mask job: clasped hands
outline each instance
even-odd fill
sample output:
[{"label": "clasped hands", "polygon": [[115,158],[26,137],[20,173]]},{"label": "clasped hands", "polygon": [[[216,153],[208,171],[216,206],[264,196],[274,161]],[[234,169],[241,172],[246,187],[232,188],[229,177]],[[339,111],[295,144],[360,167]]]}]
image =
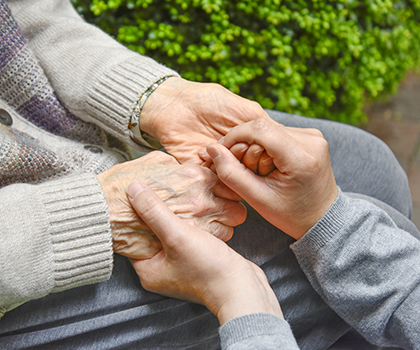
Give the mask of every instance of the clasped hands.
[{"label": "clasped hands", "polygon": [[[297,240],[323,216],[337,196],[337,190],[329,156],[328,145],[320,130],[285,127],[272,120],[260,105],[232,93],[219,85],[190,82],[180,78],[169,78],[148,99],[142,112],[141,129],[155,136],[166,150],[182,163],[189,162],[210,167],[224,184],[244,199],[266,219],[274,225]],[[212,144],[220,140],[224,140],[217,145]],[[216,157],[219,152],[221,158]]]},{"label": "clasped hands", "polygon": [[141,112],[141,129],[155,137],[172,157],[161,152],[152,152],[148,156],[116,166],[97,176],[104,190],[109,209],[114,246],[114,251],[135,259],[143,259],[151,257],[161,249],[160,242],[133,210],[127,198],[127,188],[130,183],[137,180],[149,185],[159,195],[172,211],[192,224],[214,234],[218,238],[227,241],[233,235],[233,227],[243,222],[246,216],[245,207],[239,202],[241,198],[221,182],[214,173],[204,167],[199,167],[203,162],[198,152],[212,142],[217,141],[224,136],[234,127],[245,122],[260,118],[270,119],[260,105],[240,97],[217,84],[204,84],[192,82],[176,77],[171,77],[159,86],[148,98]]},{"label": "clasped hands", "polygon": [[[178,78],[170,78],[146,102],[142,129],[156,137],[165,148],[184,164],[180,165],[172,157],[160,152],[154,152],[138,160],[120,165],[118,171],[111,170],[99,176],[109,203],[115,250],[129,256],[144,288],[151,291],[204,304],[218,317],[221,324],[235,317],[255,312],[266,312],[281,316],[280,306],[261,269],[235,252],[222,241],[232,237],[232,227],[245,221],[246,211],[239,201],[243,198],[268,221],[297,240],[324,215],[338,194],[329,158],[328,145],[319,130],[284,127],[272,121],[258,105],[217,88],[203,94],[198,93],[199,87],[208,84],[186,83]],[[135,211],[124,200],[124,191]],[[208,165],[217,175],[207,168],[196,164]],[[221,102],[219,94],[228,99]],[[155,234],[147,233],[149,227]]]}]

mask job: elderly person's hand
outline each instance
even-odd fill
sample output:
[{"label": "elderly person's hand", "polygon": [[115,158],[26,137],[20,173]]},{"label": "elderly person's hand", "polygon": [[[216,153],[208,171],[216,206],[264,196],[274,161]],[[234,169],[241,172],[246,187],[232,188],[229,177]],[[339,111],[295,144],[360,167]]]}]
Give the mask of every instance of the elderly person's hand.
[{"label": "elderly person's hand", "polygon": [[187,161],[201,164],[203,160],[199,157],[198,152],[204,148],[210,143],[217,141],[225,135],[234,127],[245,122],[260,118],[271,119],[258,103],[242,98],[217,84],[192,82],[176,77],[171,77],[160,85],[148,98],[142,110],[140,120],[140,128],[158,139],[164,148],[182,163]]},{"label": "elderly person's hand", "polygon": [[236,194],[219,181],[216,175],[206,168],[191,164],[180,165],[173,157],[157,150],[139,159],[116,165],[97,176],[101,184],[108,204],[110,217],[114,251],[123,255],[137,259],[144,259],[152,257],[162,248],[160,241],[134,211],[127,197],[127,189],[129,184],[134,181],[141,181],[150,186],[168,206],[170,210],[189,223],[213,233],[222,240],[229,240],[233,233],[233,227],[243,222],[246,217],[246,208],[239,202],[240,198]]},{"label": "elderly person's hand", "polygon": [[263,272],[260,268],[237,253],[226,244],[209,233],[189,224],[172,213],[162,201],[144,184],[134,183],[129,186],[128,191],[132,205],[140,216],[153,230],[162,242],[163,250],[149,260],[131,261],[143,286],[146,290],[172,297],[203,304],[217,316],[221,325],[231,319],[248,314],[263,312],[282,316],[280,305]]},{"label": "elderly person's hand", "polygon": [[[325,214],[337,197],[338,192],[329,157],[328,144],[320,131],[313,129],[288,128],[263,119],[259,119],[239,126],[230,131],[222,141],[208,146],[207,151],[213,161],[218,177],[228,186],[244,199],[268,221],[294,238],[299,240]],[[254,173],[259,157],[254,157],[254,166],[249,168],[239,161],[228,149],[237,144],[246,145],[258,145],[263,147],[270,158],[275,168],[268,176],[259,176]]]}]

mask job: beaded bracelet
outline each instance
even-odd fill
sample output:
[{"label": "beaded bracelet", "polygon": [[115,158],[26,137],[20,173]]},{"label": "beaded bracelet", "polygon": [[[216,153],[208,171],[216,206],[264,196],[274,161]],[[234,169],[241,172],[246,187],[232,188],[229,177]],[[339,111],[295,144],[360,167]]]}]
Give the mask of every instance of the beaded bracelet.
[{"label": "beaded bracelet", "polygon": [[[130,118],[129,125],[129,129],[131,130],[133,139],[137,141],[146,146],[154,148],[158,147],[158,141],[151,136],[141,131],[139,126],[140,120],[140,115],[145,103],[147,99],[157,88],[161,84],[168,79],[174,76],[170,75],[160,79],[151,86],[142,94],[140,98],[137,102],[134,108]],[[152,141],[147,142],[143,136],[143,134]],[[151,146],[152,142],[156,144]]]}]

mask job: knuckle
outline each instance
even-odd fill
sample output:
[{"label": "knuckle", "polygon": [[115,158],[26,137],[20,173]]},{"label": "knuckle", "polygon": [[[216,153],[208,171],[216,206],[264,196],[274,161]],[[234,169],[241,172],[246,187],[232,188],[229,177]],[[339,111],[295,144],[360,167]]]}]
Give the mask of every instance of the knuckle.
[{"label": "knuckle", "polygon": [[154,292],[155,288],[154,289],[154,285],[152,281],[145,277],[141,277],[140,275],[140,282],[142,286],[145,290],[150,292]]},{"label": "knuckle", "polygon": [[226,88],[219,84],[215,83],[206,83],[205,87],[206,86],[210,91],[212,91],[217,94],[223,93],[229,90],[226,89]]},{"label": "knuckle", "polygon": [[255,120],[254,124],[255,132],[260,133],[264,133],[268,131],[272,126],[272,125],[267,119],[263,118],[259,118]]},{"label": "knuckle", "polygon": [[312,128],[307,129],[315,136],[319,137],[324,138],[324,136],[322,132],[318,129]]},{"label": "knuckle", "polygon": [[188,175],[188,177],[194,177],[199,176],[199,171],[196,167],[191,164],[185,164],[181,166],[184,168],[183,171],[185,175]]},{"label": "knuckle", "polygon": [[237,217],[237,221],[235,224],[235,226],[244,223],[247,217],[247,210],[245,206],[242,203],[238,202],[237,205],[237,209],[236,209],[238,213]]},{"label": "knuckle", "polygon": [[247,212],[246,207],[240,202],[233,201],[229,200],[224,200],[222,199],[218,201],[220,202],[219,209],[219,215],[223,215],[225,219],[224,222],[228,222],[229,226],[234,226],[238,225],[243,222],[246,218]]},{"label": "knuckle", "polygon": [[317,146],[318,152],[319,152],[321,157],[324,157],[329,154],[329,145],[326,139],[322,137],[323,138],[318,138],[317,142]]},{"label": "knuckle", "polygon": [[174,157],[164,152],[160,151],[154,151],[150,153],[154,158],[158,159],[162,163],[171,163],[178,164],[178,163]]},{"label": "knuckle", "polygon": [[184,167],[183,171],[185,175],[189,178],[193,179],[198,182],[201,182],[205,180],[208,175],[206,177],[206,173],[205,169],[211,172],[209,169],[192,164],[185,164]]},{"label": "knuckle", "polygon": [[250,101],[250,103],[252,107],[258,114],[262,114],[263,113],[265,114],[264,110],[260,104],[258,102],[254,101]]},{"label": "knuckle", "polygon": [[310,147],[307,147],[301,154],[302,158],[302,162],[303,168],[311,172],[321,171],[325,165],[326,160],[329,159],[329,147],[328,143],[325,138],[321,137],[316,137],[311,140]]},{"label": "knuckle", "polygon": [[224,224],[217,223],[213,223],[214,229],[210,232],[212,232],[214,236],[221,240],[225,242],[229,240],[233,237],[233,231],[234,233],[233,227],[222,225]]}]

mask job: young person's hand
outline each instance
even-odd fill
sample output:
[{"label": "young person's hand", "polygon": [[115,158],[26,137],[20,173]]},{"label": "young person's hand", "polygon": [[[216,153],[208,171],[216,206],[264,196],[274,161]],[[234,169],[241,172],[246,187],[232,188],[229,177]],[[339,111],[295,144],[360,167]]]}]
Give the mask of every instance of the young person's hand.
[{"label": "young person's hand", "polygon": [[277,299],[267,280],[266,276],[260,268],[237,253],[226,244],[209,233],[198,228],[190,225],[172,213],[157,195],[149,188],[143,184],[133,182],[128,189],[128,193],[132,206],[143,220],[154,232],[162,244],[163,249],[151,259],[131,261],[140,279],[142,286],[147,290],[164,295],[203,304],[217,316],[221,325],[231,319],[248,314],[263,312],[283,316]]},{"label": "young person's hand", "polygon": [[[330,207],[337,196],[338,192],[331,166],[327,142],[320,131],[313,129],[288,128],[271,122],[265,119],[260,119],[237,126],[233,129],[218,143],[210,144],[207,148],[207,153],[211,156],[218,178],[245,200],[265,218],[271,223],[294,238],[299,239],[323,216]],[[266,176],[260,176],[255,173],[262,156],[248,157],[248,167],[229,150],[239,144],[243,145],[244,155],[255,145],[262,147],[270,159],[276,168]]]}]

